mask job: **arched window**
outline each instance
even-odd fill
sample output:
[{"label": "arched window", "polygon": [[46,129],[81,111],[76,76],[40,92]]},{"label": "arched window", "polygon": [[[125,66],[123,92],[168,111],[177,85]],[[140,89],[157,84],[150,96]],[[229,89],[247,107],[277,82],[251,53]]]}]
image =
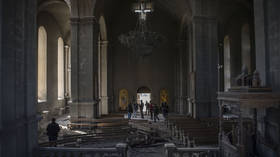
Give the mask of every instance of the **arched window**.
[{"label": "arched window", "polygon": [[231,66],[230,57],[230,40],[228,36],[226,36],[224,40],[224,90],[227,91],[228,91],[228,90],[231,86],[231,68],[230,64]]},{"label": "arched window", "polygon": [[64,99],[64,43],[62,38],[60,36],[58,39],[58,56],[57,58],[58,60],[57,64],[58,68],[58,72],[57,76],[58,80],[58,99]]},{"label": "arched window", "polygon": [[38,102],[43,102],[47,100],[47,33],[44,27],[42,26],[40,26],[38,32],[38,79],[38,94],[37,92],[38,98]]},{"label": "arched window", "polygon": [[248,72],[252,72],[251,61],[251,46],[250,33],[250,29],[248,24],[245,24],[242,28],[242,35],[241,33],[242,39],[242,44],[241,42],[242,50],[242,67],[245,66],[248,68]]}]

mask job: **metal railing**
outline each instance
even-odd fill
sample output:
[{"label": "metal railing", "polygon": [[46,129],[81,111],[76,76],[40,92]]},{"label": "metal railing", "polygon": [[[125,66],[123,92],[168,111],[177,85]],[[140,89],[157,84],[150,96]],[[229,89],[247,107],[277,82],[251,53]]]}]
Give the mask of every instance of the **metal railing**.
[{"label": "metal railing", "polygon": [[54,147],[42,147],[37,149],[36,152],[36,157],[127,157],[127,144],[121,143],[119,144],[117,144],[116,147],[112,148],[74,148]]},{"label": "metal railing", "polygon": [[219,147],[203,147],[185,148],[177,148],[175,144],[171,143],[169,143],[164,145],[165,149],[164,147],[165,151],[165,157],[219,157],[220,153],[220,151]]}]

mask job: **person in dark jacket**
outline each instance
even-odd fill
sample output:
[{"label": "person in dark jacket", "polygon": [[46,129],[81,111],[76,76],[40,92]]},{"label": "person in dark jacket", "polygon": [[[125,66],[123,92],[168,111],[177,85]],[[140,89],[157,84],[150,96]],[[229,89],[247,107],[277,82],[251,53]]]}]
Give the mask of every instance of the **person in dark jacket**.
[{"label": "person in dark jacket", "polygon": [[162,105],[162,113],[164,118],[166,119],[168,115],[168,106],[166,102],[163,102]]},{"label": "person in dark jacket", "polygon": [[144,119],[143,111],[144,107],[144,104],[142,100],[141,101],[139,106],[140,108],[141,118]]},{"label": "person in dark jacket", "polygon": [[52,121],[49,125],[48,123],[47,130],[47,134],[49,138],[49,143],[50,141],[51,146],[56,146],[56,143],[59,131],[60,131],[60,127],[59,126],[56,122],[56,119],[54,118],[52,118]]},{"label": "person in dark jacket", "polygon": [[153,105],[152,101],[150,101],[149,106],[149,108],[151,120],[153,120]]},{"label": "person in dark jacket", "polygon": [[133,108],[132,103],[129,103],[128,106],[128,118],[130,121],[131,117],[131,116],[133,112]]},{"label": "person in dark jacket", "polygon": [[133,115],[134,113],[133,117],[136,118],[137,118],[138,106],[137,102],[135,100],[134,105],[134,109],[133,107],[134,110],[134,112]]},{"label": "person in dark jacket", "polygon": [[146,115],[149,115],[149,104],[147,100],[145,104],[146,110]]},{"label": "person in dark jacket", "polygon": [[159,121],[160,120],[158,116],[159,114],[159,108],[155,103],[153,106],[154,122],[156,122],[157,119]]}]

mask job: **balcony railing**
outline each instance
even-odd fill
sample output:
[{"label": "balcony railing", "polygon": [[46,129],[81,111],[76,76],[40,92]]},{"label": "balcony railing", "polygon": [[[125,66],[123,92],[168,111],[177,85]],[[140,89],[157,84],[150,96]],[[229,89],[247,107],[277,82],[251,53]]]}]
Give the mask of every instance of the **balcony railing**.
[{"label": "balcony railing", "polygon": [[37,149],[36,152],[36,157],[127,157],[127,145],[122,143],[118,144],[113,148],[74,148],[46,147],[42,147]]},{"label": "balcony railing", "polygon": [[203,147],[185,148],[178,148],[172,143],[167,143],[169,144],[165,144],[165,157],[219,157],[220,150],[219,147]]}]

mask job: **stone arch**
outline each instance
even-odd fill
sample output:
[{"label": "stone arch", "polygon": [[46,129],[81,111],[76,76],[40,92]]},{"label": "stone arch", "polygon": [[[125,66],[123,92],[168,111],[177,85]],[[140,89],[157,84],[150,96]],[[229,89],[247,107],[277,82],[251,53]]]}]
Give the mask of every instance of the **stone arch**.
[{"label": "stone arch", "polygon": [[145,86],[143,86],[137,89],[137,93],[151,93],[152,92],[151,89]]},{"label": "stone arch", "polygon": [[46,27],[40,26],[38,30],[38,71],[37,80],[38,78],[37,85],[37,90],[38,102],[42,102],[47,100],[47,32],[45,28]]},{"label": "stone arch", "polygon": [[251,44],[250,33],[250,29],[249,24],[245,24],[242,26],[241,37],[241,50],[242,66],[240,67],[246,66],[248,68],[248,72],[250,73],[252,72],[251,57]]},{"label": "stone arch", "polygon": [[231,61],[230,44],[230,40],[229,36],[226,36],[224,39],[224,90],[227,91],[231,86]]},{"label": "stone arch", "polygon": [[64,91],[65,93],[64,88],[64,42],[62,38],[60,36],[58,39],[58,44],[57,65],[57,72],[58,88],[58,99],[60,100],[64,99]]}]

